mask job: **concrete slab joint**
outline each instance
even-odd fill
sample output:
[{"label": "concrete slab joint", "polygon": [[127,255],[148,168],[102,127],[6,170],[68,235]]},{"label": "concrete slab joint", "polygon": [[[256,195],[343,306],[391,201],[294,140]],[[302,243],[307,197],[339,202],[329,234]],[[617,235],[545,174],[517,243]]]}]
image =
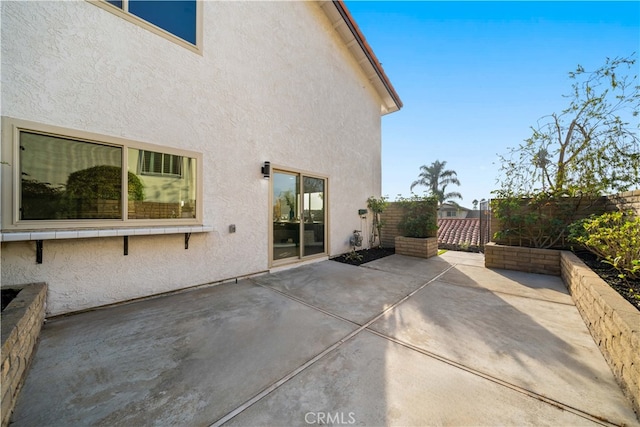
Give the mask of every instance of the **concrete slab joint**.
[{"label": "concrete slab joint", "polygon": [[7,426],[33,357],[45,316],[46,297],[47,285],[43,282],[18,286],[12,286],[11,289],[20,289],[19,293],[1,313],[1,335],[2,339],[1,364],[1,427]]}]

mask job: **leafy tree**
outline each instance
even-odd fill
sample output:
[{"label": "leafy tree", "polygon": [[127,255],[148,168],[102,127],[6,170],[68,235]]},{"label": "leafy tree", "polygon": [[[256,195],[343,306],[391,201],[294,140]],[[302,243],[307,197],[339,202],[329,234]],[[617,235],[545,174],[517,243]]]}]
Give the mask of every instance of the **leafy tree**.
[{"label": "leafy tree", "polygon": [[568,76],[572,80],[571,91],[565,96],[569,101],[567,107],[559,113],[553,113],[540,119],[536,127],[532,127],[532,135],[516,148],[511,148],[508,156],[501,156],[503,177],[501,194],[525,194],[540,191],[555,195],[576,195],[580,194],[597,195],[607,191],[619,192],[629,190],[640,183],[640,153],[638,112],[640,108],[640,95],[635,54],[628,57],[607,59],[604,65],[594,71],[587,71],[580,65]]},{"label": "leafy tree", "polygon": [[474,210],[477,210],[478,205],[479,201],[476,199],[475,198],[472,202],[472,203]]},{"label": "leafy tree", "polygon": [[412,183],[410,188],[411,190],[418,185],[428,187],[428,195],[435,197],[438,201],[438,205],[442,205],[446,201],[454,203],[451,199],[462,199],[462,195],[458,192],[445,192],[448,185],[460,185],[460,181],[457,177],[457,173],[453,170],[445,169],[447,162],[436,160],[430,166],[422,165],[420,168],[421,171],[417,180]]}]

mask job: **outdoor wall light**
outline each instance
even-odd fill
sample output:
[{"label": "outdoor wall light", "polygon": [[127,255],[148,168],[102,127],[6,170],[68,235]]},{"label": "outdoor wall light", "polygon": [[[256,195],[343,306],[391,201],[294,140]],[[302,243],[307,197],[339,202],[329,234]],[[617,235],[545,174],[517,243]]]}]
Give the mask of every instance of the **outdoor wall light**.
[{"label": "outdoor wall light", "polygon": [[269,179],[270,178],[271,170],[270,162],[269,161],[265,161],[264,164],[261,169],[262,174],[265,179]]}]

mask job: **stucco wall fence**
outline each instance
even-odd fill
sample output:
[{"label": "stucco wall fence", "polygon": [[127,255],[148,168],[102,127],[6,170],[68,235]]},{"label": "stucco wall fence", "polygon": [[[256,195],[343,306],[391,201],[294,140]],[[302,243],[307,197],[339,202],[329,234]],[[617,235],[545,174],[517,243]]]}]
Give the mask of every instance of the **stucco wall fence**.
[{"label": "stucco wall fence", "polygon": [[[2,312],[1,318],[2,342],[1,401],[2,427],[7,426],[33,356],[45,315],[46,296],[47,286],[43,283],[24,285],[19,293]],[[21,287],[11,287],[16,289]]]}]

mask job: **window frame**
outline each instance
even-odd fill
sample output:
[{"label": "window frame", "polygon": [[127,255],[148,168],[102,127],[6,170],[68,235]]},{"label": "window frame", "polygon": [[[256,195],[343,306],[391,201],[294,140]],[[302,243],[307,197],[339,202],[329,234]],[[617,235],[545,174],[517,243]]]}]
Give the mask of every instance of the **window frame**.
[{"label": "window frame", "polygon": [[184,39],[138,16],[133,14],[128,11],[128,0],[123,0],[123,8],[120,8],[104,0],[86,0],[90,3],[145,29],[150,31],[166,39],[198,54],[202,54],[202,46],[203,0],[196,0],[196,43],[195,45]]},{"label": "window frame", "polygon": [[[44,230],[108,229],[157,226],[172,227],[203,225],[203,157],[201,153],[122,138],[54,126],[2,116],[2,159],[4,163],[0,165],[2,181],[1,211],[3,232],[29,230],[33,231]],[[20,132],[28,132],[122,148],[122,194],[121,205],[122,219],[74,219],[52,220],[20,220]],[[196,161],[196,199],[195,218],[145,219],[128,219],[128,170],[127,166],[128,152],[129,148],[192,158]]]}]

